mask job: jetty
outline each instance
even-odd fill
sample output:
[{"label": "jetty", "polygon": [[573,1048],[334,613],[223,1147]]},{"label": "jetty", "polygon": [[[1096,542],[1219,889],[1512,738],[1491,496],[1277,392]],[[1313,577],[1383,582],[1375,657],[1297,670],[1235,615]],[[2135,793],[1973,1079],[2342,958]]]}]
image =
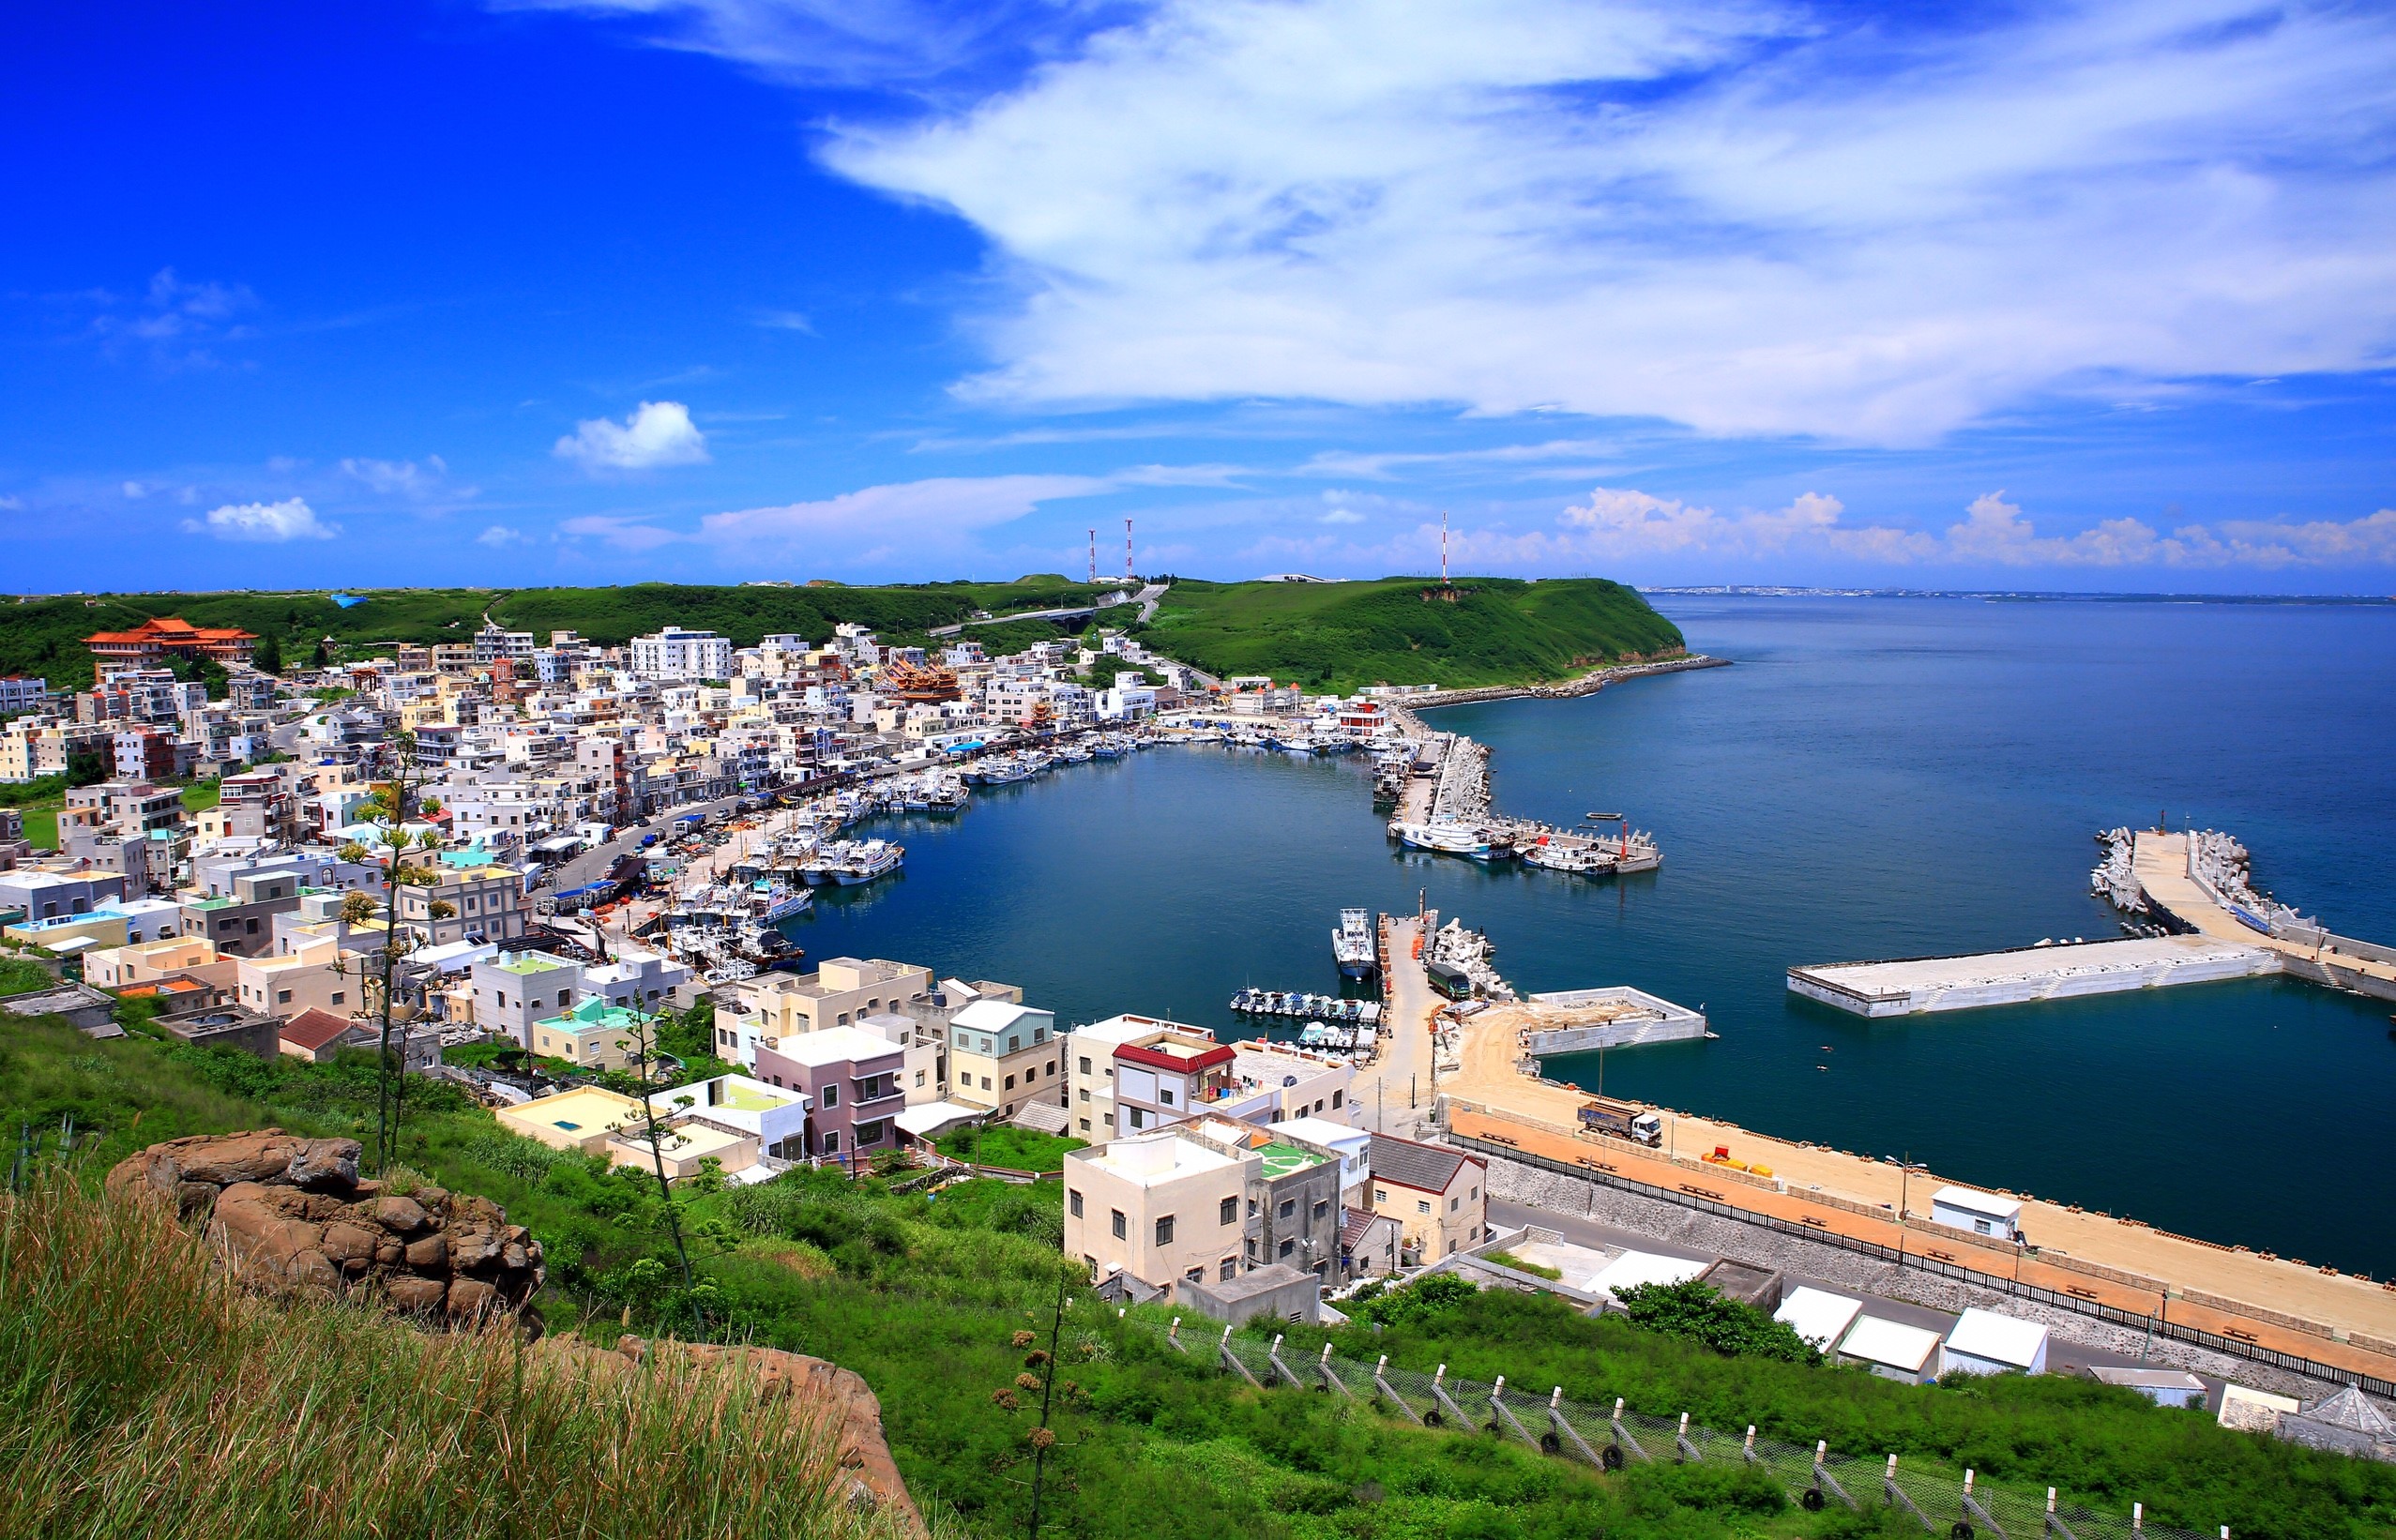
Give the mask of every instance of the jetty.
[{"label": "jetty", "polygon": [[1626,985],[1530,994],[1520,1005],[1496,1007],[1521,1031],[1524,1052],[1531,1060],[1669,1042],[1712,1037],[1706,1018],[1698,1012]]},{"label": "jetty", "polygon": [[2199,935],[2168,936],[2042,944],[1981,954],[1800,966],[1786,971],[1789,990],[1857,1015],[1874,1018],[2030,1003],[2267,974],[2281,971],[2280,958],[2264,948]]},{"label": "jetty", "polygon": [[1786,971],[1789,990],[1859,1016],[1876,1018],[2037,1002],[2282,974],[2379,999],[2396,1000],[2396,948],[2338,935],[2253,886],[2245,845],[2222,831],[2122,830],[2099,834],[2107,854],[2091,875],[2092,890],[2121,912],[2131,939],[2058,942],[1978,954],[1796,966]]}]

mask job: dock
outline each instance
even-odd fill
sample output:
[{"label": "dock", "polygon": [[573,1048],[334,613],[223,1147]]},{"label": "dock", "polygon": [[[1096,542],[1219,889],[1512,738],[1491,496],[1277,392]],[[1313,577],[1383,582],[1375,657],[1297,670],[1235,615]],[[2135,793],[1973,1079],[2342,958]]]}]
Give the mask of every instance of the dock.
[{"label": "dock", "polygon": [[2226,874],[2215,855],[2225,841],[2243,857],[2243,848],[2211,831],[2183,832],[2138,831],[2130,865],[2146,911],[2203,937],[2266,949],[2278,959],[2280,971],[2307,981],[2384,1000],[2396,1000],[2396,947],[2339,935],[2252,893],[2239,872]]},{"label": "dock", "polygon": [[1798,966],[1786,972],[1789,990],[1859,1016],[1877,1018],[2055,1000],[2267,974],[2282,971],[2282,958],[2271,949],[2221,937],[2190,934],[2085,943],[2044,944],[1974,955]]}]

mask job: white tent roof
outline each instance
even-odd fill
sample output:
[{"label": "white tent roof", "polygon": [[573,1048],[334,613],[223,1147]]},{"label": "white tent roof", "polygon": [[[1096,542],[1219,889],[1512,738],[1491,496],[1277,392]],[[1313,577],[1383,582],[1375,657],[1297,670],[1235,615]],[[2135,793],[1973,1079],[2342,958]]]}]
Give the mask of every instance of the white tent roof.
[{"label": "white tent roof", "polygon": [[1972,1357],[2027,1369],[2035,1365],[2049,1335],[2047,1326],[1976,1307],[1965,1309],[1945,1340],[1949,1349]]},{"label": "white tent roof", "polygon": [[1698,1276],[1711,1265],[1710,1261],[1628,1250],[1594,1276],[1588,1285],[1589,1291],[1610,1299],[1615,1290],[1643,1285],[1679,1283]]},{"label": "white tent roof", "polygon": [[893,1121],[902,1131],[915,1138],[930,1139],[963,1123],[992,1116],[993,1110],[943,1100],[910,1106],[894,1116]]},{"label": "white tent roof", "polygon": [[1791,1326],[1800,1336],[1825,1351],[1839,1340],[1862,1308],[1860,1300],[1808,1287],[1800,1287],[1787,1294],[1773,1318]]},{"label": "white tent roof", "polygon": [[1933,1205],[1949,1207],[2009,1221],[2017,1220],[2023,1208],[2021,1201],[1958,1185],[1948,1185],[1938,1188],[1933,1195]]},{"label": "white tent roof", "polygon": [[1859,1317],[1837,1349],[1839,1353],[1918,1374],[1940,1348],[1941,1338],[1936,1332],[1867,1315]]}]

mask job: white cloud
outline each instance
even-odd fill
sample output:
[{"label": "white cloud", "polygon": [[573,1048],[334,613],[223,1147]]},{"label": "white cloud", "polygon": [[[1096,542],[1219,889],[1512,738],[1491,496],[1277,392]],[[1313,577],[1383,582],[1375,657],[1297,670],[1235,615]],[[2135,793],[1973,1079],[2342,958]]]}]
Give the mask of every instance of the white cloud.
[{"label": "white cloud", "polygon": [[687,538],[678,533],[626,518],[602,515],[589,515],[567,519],[558,525],[560,536],[573,538],[595,538],[627,552],[641,553]]},{"label": "white cloud", "polygon": [[1039,53],[1055,38],[1085,25],[1083,17],[1099,7],[1049,0],[984,0],[966,6],[941,5],[934,0],[492,0],[496,8],[560,10],[634,21],[657,45],[728,57],[790,82],[847,85],[918,83],[975,66],[993,53]]},{"label": "white cloud", "polygon": [[589,471],[637,470],[705,462],[708,459],[704,434],[692,422],[686,405],[671,401],[642,401],[623,425],[605,418],[580,421],[574,433],[558,439],[553,449],[557,457],[578,462]]},{"label": "white cloud", "polygon": [[340,462],[341,472],[378,493],[417,499],[461,494],[445,486],[447,467],[442,458],[432,454],[420,462],[410,460],[389,460],[366,458],[342,459]]},{"label": "white cloud", "polygon": [[[1282,397],[1660,416],[1708,430],[1916,444],[2041,392],[2087,385],[2118,400],[2162,379],[2379,368],[2396,355],[2396,163],[2379,152],[2396,134],[2396,14],[2384,8],[2186,0],[1997,8],[1961,23],[1889,20],[1750,0],[1530,0],[1502,11],[1459,0],[1390,8],[1358,0],[1170,0],[1035,68],[1019,86],[897,128],[849,128],[826,151],[833,167],[867,184],[952,208],[990,238],[1013,301],[982,322],[997,368],[967,385],[974,397],[1028,401]],[[771,66],[790,36],[759,20],[819,8],[637,0],[686,19],[711,50]]]},{"label": "white cloud", "polygon": [[340,533],[340,526],[323,523],[304,499],[294,497],[280,502],[225,505],[209,511],[203,521],[185,521],[183,526],[189,532],[206,533],[223,540],[278,543],[302,539],[330,539]]},{"label": "white cloud", "polygon": [[[1782,508],[1729,513],[1635,490],[1597,488],[1585,501],[1562,510],[1552,528],[1457,530],[1451,533],[1451,556],[1459,566],[1505,570],[1562,570],[1600,563],[1638,564],[1671,558],[1743,562],[1760,558],[1841,558],[1852,564],[1968,570],[2002,568],[2344,568],[2396,566],[2396,510],[2386,509],[2350,521],[2188,523],[2164,533],[2133,517],[2106,520],[2070,535],[2044,535],[1999,491],[1973,499],[1961,519],[1936,534],[1888,524],[1848,525],[1839,498],[1805,492]],[[1436,549],[1437,524],[1426,521],[1383,549],[1386,559],[1418,562]]]},{"label": "white cloud", "polygon": [[19,511],[25,506],[21,499],[12,495],[0,494],[0,511]]},{"label": "white cloud", "polygon": [[141,500],[149,495],[154,489],[137,480],[127,480],[120,485],[123,495],[129,500]]},{"label": "white cloud", "polygon": [[1021,519],[1044,502],[1098,494],[1118,485],[1115,478],[1059,475],[1019,475],[983,477],[945,477],[872,487],[825,499],[708,515],[702,520],[699,538],[732,549],[779,548],[797,553],[834,552],[871,562],[902,560],[956,545],[969,533]]},{"label": "white cloud", "polygon": [[766,329],[790,331],[810,336],[819,335],[810,317],[799,311],[784,310],[760,311],[755,318],[756,325]]},{"label": "white cloud", "polygon": [[495,549],[502,549],[512,544],[527,543],[527,538],[521,530],[508,526],[494,524],[485,528],[476,538],[478,544]]}]

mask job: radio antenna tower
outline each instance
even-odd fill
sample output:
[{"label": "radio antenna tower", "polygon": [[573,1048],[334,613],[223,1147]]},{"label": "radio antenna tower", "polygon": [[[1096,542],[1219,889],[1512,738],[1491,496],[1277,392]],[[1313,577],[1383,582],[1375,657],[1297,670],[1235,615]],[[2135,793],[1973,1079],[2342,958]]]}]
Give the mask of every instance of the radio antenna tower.
[{"label": "radio antenna tower", "polygon": [[1449,586],[1448,512],[1443,508],[1442,517],[1441,551],[1442,563],[1441,576],[1443,588]]},{"label": "radio antenna tower", "polygon": [[1094,586],[1097,580],[1095,536],[1095,528],[1091,527],[1088,532],[1089,537],[1089,582]]},{"label": "radio antenna tower", "polygon": [[1124,576],[1127,582],[1132,581],[1134,574],[1133,570],[1132,519],[1129,517],[1125,518],[1126,536],[1125,555],[1126,559]]}]

